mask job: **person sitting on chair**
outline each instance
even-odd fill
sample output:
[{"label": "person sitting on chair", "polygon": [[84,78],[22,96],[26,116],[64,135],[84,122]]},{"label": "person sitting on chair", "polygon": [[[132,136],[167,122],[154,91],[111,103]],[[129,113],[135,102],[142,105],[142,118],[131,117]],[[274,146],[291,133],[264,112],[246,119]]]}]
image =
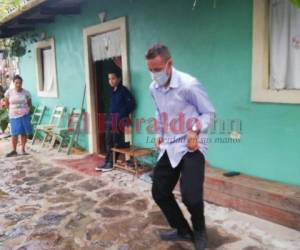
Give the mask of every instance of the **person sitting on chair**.
[{"label": "person sitting on chair", "polygon": [[105,132],[105,136],[106,156],[104,164],[96,167],[96,171],[100,171],[105,172],[113,170],[113,160],[112,147],[124,147],[125,143],[124,130],[124,125],[128,125],[122,121],[129,121],[129,114],[134,110],[136,105],[135,100],[133,96],[129,90],[122,84],[121,76],[121,72],[117,70],[111,70],[108,75],[108,81],[112,89],[110,95],[110,100],[109,113],[107,116]]}]

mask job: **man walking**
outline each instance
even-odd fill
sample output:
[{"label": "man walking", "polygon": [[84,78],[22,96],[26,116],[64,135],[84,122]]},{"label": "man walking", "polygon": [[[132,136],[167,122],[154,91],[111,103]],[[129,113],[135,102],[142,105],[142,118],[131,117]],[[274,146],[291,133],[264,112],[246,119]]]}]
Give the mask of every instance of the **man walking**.
[{"label": "man walking", "polygon": [[122,84],[121,77],[121,72],[115,70],[108,73],[108,79],[109,83],[112,88],[110,96],[110,100],[109,113],[107,116],[105,134],[106,156],[105,162],[103,165],[96,167],[97,171],[107,172],[113,170],[113,162],[112,147],[124,147],[125,143],[124,132],[124,126],[129,124],[124,124],[124,122],[129,121],[129,114],[134,110],[136,105],[133,97],[129,90]]},{"label": "man walking", "polygon": [[[199,81],[195,78],[172,67],[173,62],[168,48],[162,44],[156,44],[148,50],[145,57],[153,81],[150,86],[150,92],[156,107],[157,121],[157,134],[155,144],[160,150],[158,161],[154,170],[152,192],[153,198],[164,214],[173,230],[167,232],[160,235],[163,240],[168,240],[172,241],[181,240],[193,240],[195,245],[195,250],[200,250],[205,249],[207,242],[204,213],[203,190],[205,159],[205,155],[207,151],[207,131],[214,117],[215,110],[208,98],[207,94]],[[182,200],[191,215],[191,219],[194,231],[192,231],[187,221],[184,217],[176,201],[172,192],[180,177]],[[170,124],[165,124],[166,117]],[[182,127],[182,120],[186,121]]]}]

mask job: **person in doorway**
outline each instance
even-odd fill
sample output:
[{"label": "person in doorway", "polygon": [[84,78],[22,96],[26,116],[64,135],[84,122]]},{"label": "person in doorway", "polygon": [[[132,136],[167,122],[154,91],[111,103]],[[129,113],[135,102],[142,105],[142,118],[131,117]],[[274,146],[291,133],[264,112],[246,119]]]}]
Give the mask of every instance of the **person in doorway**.
[{"label": "person in doorway", "polygon": [[[145,56],[148,69],[149,70],[153,81],[150,86],[150,92],[156,107],[157,134],[155,142],[156,146],[160,151],[157,163],[154,169],[153,178],[152,194],[154,200],[161,209],[173,229],[160,234],[161,239],[173,241],[179,240],[194,241],[195,250],[204,250],[207,244],[207,239],[204,214],[203,191],[205,160],[205,156],[207,149],[207,131],[214,118],[215,111],[213,106],[210,101],[206,92],[199,81],[195,78],[185,73],[178,71],[172,66],[173,62],[168,48],[162,44],[154,44],[147,52]],[[176,201],[172,192],[179,179],[179,177],[182,200],[191,215],[193,230],[190,227]],[[186,123],[178,129],[174,124],[180,123],[180,117],[184,117]],[[166,125],[162,118],[167,116],[170,123]]]},{"label": "person in doorway", "polygon": [[106,156],[104,164],[96,167],[96,171],[100,171],[105,172],[113,170],[113,162],[112,147],[124,147],[125,145],[124,126],[129,125],[129,116],[134,110],[136,105],[135,100],[133,96],[129,90],[122,84],[121,76],[121,72],[118,70],[114,70],[109,72],[108,77],[108,81],[111,87],[110,99],[109,112],[107,115],[105,134]]},{"label": "person in doorway", "polygon": [[12,151],[7,154],[6,157],[11,157],[17,155],[17,150],[18,136],[20,136],[21,140],[22,154],[25,155],[27,154],[25,148],[28,136],[32,134],[32,130],[30,113],[31,101],[31,97],[30,92],[22,88],[23,83],[23,79],[18,75],[13,78],[15,88],[9,89],[5,92],[5,103],[9,111],[10,127],[12,139]]}]

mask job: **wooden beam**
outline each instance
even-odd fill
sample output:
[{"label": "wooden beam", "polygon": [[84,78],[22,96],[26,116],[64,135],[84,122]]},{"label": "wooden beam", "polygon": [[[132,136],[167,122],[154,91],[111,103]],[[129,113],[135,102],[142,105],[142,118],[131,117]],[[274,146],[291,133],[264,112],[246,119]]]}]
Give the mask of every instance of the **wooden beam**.
[{"label": "wooden beam", "polygon": [[58,8],[50,7],[41,7],[40,12],[41,15],[77,15],[81,14],[81,10],[80,5],[75,5],[77,6],[69,7],[62,7]]},{"label": "wooden beam", "polygon": [[24,24],[29,25],[27,24],[32,24],[32,25],[40,23],[50,23],[54,22],[54,17],[49,17],[47,18],[31,18],[33,19],[27,18],[28,19],[23,18],[18,20],[18,24],[22,24],[22,25]]},{"label": "wooden beam", "polygon": [[10,28],[4,28],[0,30],[0,34],[9,34],[14,33],[14,34],[22,32],[33,31],[34,29],[34,27],[30,26],[26,27],[22,27]]},{"label": "wooden beam", "polygon": [[15,35],[15,33],[0,33],[0,39],[7,38],[11,37]]}]

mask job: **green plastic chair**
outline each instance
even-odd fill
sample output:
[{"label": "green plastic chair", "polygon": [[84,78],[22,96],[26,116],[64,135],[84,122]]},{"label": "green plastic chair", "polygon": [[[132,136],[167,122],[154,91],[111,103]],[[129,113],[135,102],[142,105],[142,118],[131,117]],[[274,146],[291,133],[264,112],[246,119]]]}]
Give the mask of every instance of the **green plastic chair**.
[{"label": "green plastic chair", "polygon": [[53,148],[54,147],[55,141],[59,141],[58,151],[59,153],[63,144],[67,144],[67,154],[69,155],[73,146],[78,144],[78,139],[80,131],[80,128],[84,110],[83,109],[79,109],[73,108],[69,116],[68,121],[68,126],[65,128],[57,128],[59,127],[54,128],[51,132],[52,136],[52,140],[51,144]]}]

